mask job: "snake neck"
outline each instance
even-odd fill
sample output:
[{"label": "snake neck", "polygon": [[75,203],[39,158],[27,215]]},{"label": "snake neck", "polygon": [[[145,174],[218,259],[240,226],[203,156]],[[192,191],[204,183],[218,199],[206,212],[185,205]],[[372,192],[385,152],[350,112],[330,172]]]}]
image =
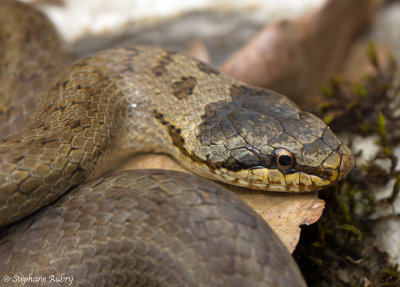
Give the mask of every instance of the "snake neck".
[{"label": "snake neck", "polygon": [[[196,98],[200,93],[212,93],[202,88],[202,81],[210,79],[197,78],[199,86],[186,76],[198,68],[199,62],[193,60],[191,65],[187,65],[187,57],[179,56],[161,49],[151,49],[143,47],[135,49],[121,49],[102,52],[88,58],[75,62],[58,77],[53,87],[43,94],[31,119],[21,132],[0,142],[0,155],[2,168],[0,172],[0,202],[9,209],[0,214],[0,225],[20,218],[31,212],[35,208],[48,204],[72,187],[95,175],[94,170],[105,170],[110,160],[122,153],[148,151],[168,152],[177,157],[181,154],[174,135],[189,138],[195,134],[200,112],[205,105],[201,101],[204,96]],[[184,61],[189,70],[178,69]],[[183,105],[194,107],[194,109],[183,108]],[[194,141],[185,141],[189,144],[196,145]],[[24,198],[24,206],[19,204]]]}]

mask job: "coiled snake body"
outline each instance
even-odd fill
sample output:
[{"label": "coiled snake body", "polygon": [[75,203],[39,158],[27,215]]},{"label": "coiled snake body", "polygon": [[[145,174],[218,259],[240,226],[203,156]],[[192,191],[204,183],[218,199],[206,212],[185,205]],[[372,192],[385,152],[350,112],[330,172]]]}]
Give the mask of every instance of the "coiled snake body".
[{"label": "coiled snake body", "polygon": [[[63,274],[74,278],[73,286],[177,286],[304,286],[299,270],[268,225],[243,203],[221,187],[204,179],[175,172],[155,171],[131,171],[94,179],[117,159],[139,152],[163,152],[171,155],[194,173],[218,181],[258,189],[293,192],[318,190],[339,180],[352,168],[353,158],[348,148],[339,141],[320,119],[301,111],[286,97],[267,90],[249,87],[231,79],[203,63],[178,53],[150,47],[132,47],[103,51],[62,68],[71,59],[48,20],[36,11],[20,3],[1,0],[0,5],[0,57],[1,62],[0,93],[2,106],[0,130],[4,139],[0,141],[0,225],[5,226],[25,218],[11,227],[3,228],[0,246],[0,275],[50,276]],[[33,215],[29,215],[53,202],[68,190],[74,190],[54,204]],[[11,277],[9,284],[19,285],[18,278]],[[48,277],[41,285],[55,286]],[[34,287],[39,283],[26,282]]]}]

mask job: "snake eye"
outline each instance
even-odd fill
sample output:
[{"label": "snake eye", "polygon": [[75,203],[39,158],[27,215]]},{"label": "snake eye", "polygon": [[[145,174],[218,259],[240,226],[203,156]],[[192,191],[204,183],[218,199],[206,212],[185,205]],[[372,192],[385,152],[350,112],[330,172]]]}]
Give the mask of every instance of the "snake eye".
[{"label": "snake eye", "polygon": [[293,154],[289,151],[284,148],[279,148],[274,151],[272,156],[272,160],[277,168],[283,170],[287,170],[291,169],[294,165],[295,163],[295,159]]}]

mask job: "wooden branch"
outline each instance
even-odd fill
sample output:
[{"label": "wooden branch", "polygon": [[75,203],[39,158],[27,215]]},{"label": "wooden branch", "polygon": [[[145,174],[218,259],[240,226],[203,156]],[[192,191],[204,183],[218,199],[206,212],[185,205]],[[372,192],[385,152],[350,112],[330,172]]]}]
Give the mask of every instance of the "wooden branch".
[{"label": "wooden branch", "polygon": [[266,27],[244,47],[224,63],[219,69],[225,73],[243,82],[256,86],[271,88],[287,95],[292,96],[299,102],[308,100],[307,95],[312,92],[335,72],[342,61],[349,45],[354,38],[371,20],[378,7],[382,4],[383,0],[329,0],[325,5],[295,20],[276,23]]}]

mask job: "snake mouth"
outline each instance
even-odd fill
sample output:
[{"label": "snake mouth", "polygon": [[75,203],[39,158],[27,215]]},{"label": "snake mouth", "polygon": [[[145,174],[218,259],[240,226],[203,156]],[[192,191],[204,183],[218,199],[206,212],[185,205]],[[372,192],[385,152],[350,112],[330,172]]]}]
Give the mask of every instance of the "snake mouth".
[{"label": "snake mouth", "polygon": [[310,167],[298,165],[296,168],[290,171],[283,171],[276,168],[266,168],[262,167],[254,169],[246,170],[233,171],[222,168],[215,172],[223,177],[225,182],[236,185],[253,189],[281,192],[310,192],[320,190],[334,184],[345,177],[351,170],[354,165],[354,157],[351,151],[346,145],[342,144],[326,158],[324,162],[319,167]]},{"label": "snake mouth", "polygon": [[330,185],[334,184],[339,181],[343,179],[352,169],[354,165],[354,157],[350,149],[345,145],[341,144],[338,148],[331,153],[323,162],[320,166],[316,167],[309,167],[303,166],[298,169],[303,171],[302,172],[320,179],[320,181],[316,183],[316,185],[321,184],[321,189]]}]

